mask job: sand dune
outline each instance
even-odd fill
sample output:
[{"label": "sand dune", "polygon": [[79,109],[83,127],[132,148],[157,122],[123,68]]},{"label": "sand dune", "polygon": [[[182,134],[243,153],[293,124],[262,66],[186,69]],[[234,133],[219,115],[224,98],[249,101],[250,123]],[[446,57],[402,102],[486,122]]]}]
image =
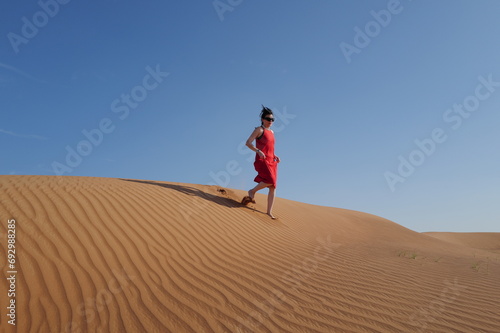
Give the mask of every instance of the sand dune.
[{"label": "sand dune", "polygon": [[63,332],[422,332],[500,332],[500,234],[421,234],[379,217],[355,211],[310,205],[278,198],[274,212],[280,219],[274,222],[264,214],[266,196],[258,195],[255,207],[243,207],[238,203],[244,192],[220,187],[150,181],[82,177],[0,176],[0,248],[2,272],[8,277],[9,268],[6,264],[8,220],[15,219],[16,236],[15,327],[8,323],[9,279],[0,279],[0,325],[4,332]]},{"label": "sand dune", "polygon": [[438,232],[428,232],[424,234],[426,234],[436,238],[442,240],[452,243],[462,245],[468,247],[479,249],[487,250],[495,253],[500,254],[500,233],[460,233]]}]

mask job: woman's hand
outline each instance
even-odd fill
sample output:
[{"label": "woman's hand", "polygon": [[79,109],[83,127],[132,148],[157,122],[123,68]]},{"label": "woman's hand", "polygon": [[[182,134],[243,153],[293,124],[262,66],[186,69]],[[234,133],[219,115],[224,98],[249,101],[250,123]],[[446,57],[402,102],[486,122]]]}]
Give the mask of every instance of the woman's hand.
[{"label": "woman's hand", "polygon": [[257,153],[261,158],[262,159],[266,159],[266,155],[260,150],[259,149]]},{"label": "woman's hand", "polygon": [[276,157],[274,158],[277,163],[280,163],[281,160],[280,159],[278,156],[274,156]]}]

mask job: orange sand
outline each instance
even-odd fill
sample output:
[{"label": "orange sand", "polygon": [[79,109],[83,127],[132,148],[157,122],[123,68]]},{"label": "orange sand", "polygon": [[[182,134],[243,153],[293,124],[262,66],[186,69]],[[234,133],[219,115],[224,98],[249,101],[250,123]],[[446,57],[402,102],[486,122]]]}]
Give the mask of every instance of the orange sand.
[{"label": "orange sand", "polygon": [[7,277],[7,220],[16,219],[16,327],[7,323],[9,280],[0,278],[0,328],[5,332],[60,332],[293,332],[500,332],[500,233],[417,233],[380,217],[355,211],[311,205],[278,198],[273,212],[281,219],[274,221],[264,214],[266,197],[258,193],[256,206],[244,207],[238,204],[245,192],[221,187],[149,181],[76,177],[21,176],[0,176],[0,264],[3,276]]}]

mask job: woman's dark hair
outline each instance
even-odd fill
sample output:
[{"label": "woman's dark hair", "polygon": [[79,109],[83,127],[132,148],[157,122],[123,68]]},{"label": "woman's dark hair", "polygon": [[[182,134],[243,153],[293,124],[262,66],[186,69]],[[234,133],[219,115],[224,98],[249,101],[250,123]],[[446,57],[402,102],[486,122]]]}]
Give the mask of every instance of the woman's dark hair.
[{"label": "woman's dark hair", "polygon": [[[269,115],[273,115],[273,111],[270,109],[262,105],[262,109],[260,114],[260,118],[262,119]],[[261,120],[261,124],[263,125],[263,123]]]}]

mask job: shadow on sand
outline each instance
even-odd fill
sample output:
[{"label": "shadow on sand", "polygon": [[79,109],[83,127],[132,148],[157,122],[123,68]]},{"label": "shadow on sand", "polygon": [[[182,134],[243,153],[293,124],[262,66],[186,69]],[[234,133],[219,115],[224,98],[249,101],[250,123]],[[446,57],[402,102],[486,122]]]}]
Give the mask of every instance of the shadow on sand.
[{"label": "shadow on sand", "polygon": [[130,179],[120,179],[126,181],[158,186],[174,190],[186,195],[195,196],[220,205],[230,208],[249,208],[244,206],[239,202],[232,199],[224,196],[227,192],[222,188],[218,189],[222,196],[220,196],[208,193],[205,192],[193,187],[182,185],[163,183],[151,181],[136,180]]}]

